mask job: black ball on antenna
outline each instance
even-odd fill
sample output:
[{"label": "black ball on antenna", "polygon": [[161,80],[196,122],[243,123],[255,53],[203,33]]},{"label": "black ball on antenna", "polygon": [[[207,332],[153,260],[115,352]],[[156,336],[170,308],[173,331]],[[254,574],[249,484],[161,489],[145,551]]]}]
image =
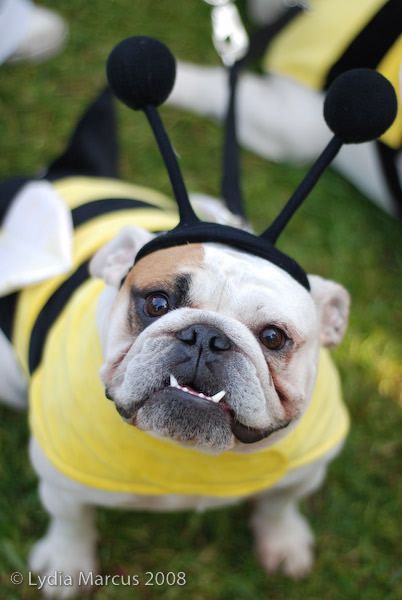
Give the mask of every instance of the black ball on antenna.
[{"label": "black ball on antenna", "polygon": [[324,104],[324,117],[332,132],[345,143],[363,143],[378,138],[392,125],[397,113],[397,98],[393,86],[384,76],[374,70],[361,68],[346,71],[334,80],[327,93]]},{"label": "black ball on antenna", "polygon": [[129,37],[121,42],[112,50],[109,56],[106,68],[108,82],[114,94],[124,103],[131,108],[137,110],[143,109],[149,105],[158,106],[166,100],[174,85],[176,70],[175,58],[167,47],[158,40],[145,36]]}]

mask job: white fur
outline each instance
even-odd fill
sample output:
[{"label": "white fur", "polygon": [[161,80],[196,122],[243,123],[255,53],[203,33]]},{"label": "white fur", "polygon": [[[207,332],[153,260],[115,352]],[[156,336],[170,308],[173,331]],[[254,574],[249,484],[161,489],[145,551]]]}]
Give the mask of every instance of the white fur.
[{"label": "white fur", "polygon": [[[172,311],[143,330],[134,340],[125,325],[128,306],[128,295],[121,291],[117,302],[117,291],[108,290],[101,302],[103,317],[100,332],[103,345],[104,362],[101,373],[103,381],[118,407],[128,409],[146,396],[150,385],[154,388],[160,386],[165,375],[163,368],[171,339],[176,333],[194,323],[205,323],[222,331],[243,353],[242,371],[248,382],[243,385],[246,391],[235,398],[234,388],[231,394],[232,406],[241,422],[255,428],[278,428],[286,417],[282,403],[269,378],[274,374],[299,415],[305,411],[312,393],[316,375],[317,358],[320,344],[328,347],[339,342],[345,330],[348,313],[348,296],[341,286],[318,277],[311,277],[312,293],[308,292],[289,275],[268,261],[214,244],[206,244],[202,268],[183,265],[183,270],[191,275],[197,303],[203,309],[183,308]],[[299,349],[293,353],[289,364],[279,362],[273,357],[267,357],[258,338],[259,332],[269,323],[284,327]],[[288,428],[268,438],[263,445],[271,444],[289,432]],[[119,254],[119,244],[117,239],[110,247],[110,263],[114,264],[113,253]],[[147,381],[141,374],[145,371],[160,379]],[[137,427],[142,427],[141,408],[137,420]],[[128,230],[120,240],[124,246]],[[104,313],[106,305],[110,311],[109,315]],[[239,389],[240,381],[235,381],[235,387]],[[138,385],[143,378],[145,387]],[[270,373],[266,369],[269,358]],[[121,274],[116,264],[115,271]]]},{"label": "white fur", "polygon": [[[49,462],[36,442],[32,438],[30,446],[31,461],[41,480],[40,490],[42,503],[51,517],[51,523],[45,536],[33,547],[30,558],[30,568],[37,573],[49,575],[57,571],[72,575],[75,583],[79,572],[97,572],[96,551],[96,533],[92,506],[152,511],[171,511],[192,509],[198,511],[236,504],[243,498],[214,498],[191,496],[165,496],[157,497],[107,492],[82,485],[64,476]],[[312,464],[289,472],[283,479],[268,492],[257,496],[256,507],[251,523],[255,535],[257,555],[263,567],[269,572],[283,569],[287,575],[296,578],[306,575],[312,566],[313,560],[312,552],[313,536],[306,522],[297,510],[298,501],[318,488],[325,476],[327,465],[339,451],[340,446]],[[46,597],[73,598],[80,591],[77,586],[61,587],[46,585],[43,591]]]}]

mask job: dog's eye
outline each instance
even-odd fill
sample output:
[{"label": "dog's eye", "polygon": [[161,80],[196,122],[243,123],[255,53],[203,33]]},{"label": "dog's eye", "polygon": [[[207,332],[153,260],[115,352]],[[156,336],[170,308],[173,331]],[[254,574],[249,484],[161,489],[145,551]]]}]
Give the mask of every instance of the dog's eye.
[{"label": "dog's eye", "polygon": [[266,328],[260,333],[260,340],[268,349],[273,350],[279,350],[283,348],[288,338],[284,332],[279,328],[273,325],[271,325]]},{"label": "dog's eye", "polygon": [[168,312],[170,307],[168,298],[163,294],[158,292],[150,295],[146,297],[144,307],[144,311],[147,316],[152,317],[159,317],[164,315]]}]

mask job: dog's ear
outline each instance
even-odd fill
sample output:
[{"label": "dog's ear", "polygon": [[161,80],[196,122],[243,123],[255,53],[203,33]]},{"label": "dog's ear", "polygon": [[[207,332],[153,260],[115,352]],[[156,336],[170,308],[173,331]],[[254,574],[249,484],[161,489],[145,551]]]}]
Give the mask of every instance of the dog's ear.
[{"label": "dog's ear", "polygon": [[92,259],[89,266],[89,271],[92,276],[104,279],[107,284],[114,287],[119,287],[122,280],[133,265],[135,257],[141,247],[147,243],[153,236],[148,232],[140,228],[131,226],[123,228],[117,236],[99,250]]},{"label": "dog's ear", "polygon": [[343,337],[347,327],[350,302],[350,298],[349,294],[344,287],[337,283],[314,275],[308,275],[311,288],[311,293],[320,315],[320,341],[322,346],[329,347],[339,344]]}]

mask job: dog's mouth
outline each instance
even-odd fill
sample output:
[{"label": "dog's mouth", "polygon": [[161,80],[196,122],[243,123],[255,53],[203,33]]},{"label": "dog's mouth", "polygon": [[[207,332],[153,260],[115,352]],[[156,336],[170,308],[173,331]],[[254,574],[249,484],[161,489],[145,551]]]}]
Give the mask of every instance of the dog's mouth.
[{"label": "dog's mouth", "polygon": [[[168,383],[160,389],[152,393],[137,407],[137,411],[141,408],[149,411],[154,406],[159,405],[169,406],[169,412],[176,411],[181,416],[185,411],[191,418],[199,421],[208,420],[222,426],[233,434],[238,441],[244,444],[251,444],[263,440],[275,432],[288,426],[290,421],[283,422],[277,426],[260,429],[247,426],[240,422],[230,404],[230,395],[226,390],[222,389],[214,393],[205,387],[204,391],[195,388],[195,384],[180,384],[174,375],[170,374]],[[137,419],[122,409],[116,406],[120,415],[133,425],[138,425]]]},{"label": "dog's mouth", "polygon": [[223,389],[211,396],[205,394],[189,386],[181,386],[173,375],[170,375],[170,383],[168,387],[179,390],[190,396],[196,397],[208,403],[212,403],[227,414],[230,418],[230,425],[232,432],[236,439],[245,444],[255,443],[264,439],[276,431],[286,428],[290,423],[290,421],[283,422],[279,426],[263,429],[254,428],[244,425],[236,418],[235,413],[228,403],[229,395],[227,391]]},{"label": "dog's mouth", "polygon": [[202,392],[195,389],[189,386],[184,386],[180,385],[174,375],[170,374],[170,381],[168,387],[181,390],[187,394],[194,396],[215,404],[219,404],[223,409],[229,408],[227,404],[223,400],[227,393],[224,389],[220,391],[211,396],[207,395]]}]

